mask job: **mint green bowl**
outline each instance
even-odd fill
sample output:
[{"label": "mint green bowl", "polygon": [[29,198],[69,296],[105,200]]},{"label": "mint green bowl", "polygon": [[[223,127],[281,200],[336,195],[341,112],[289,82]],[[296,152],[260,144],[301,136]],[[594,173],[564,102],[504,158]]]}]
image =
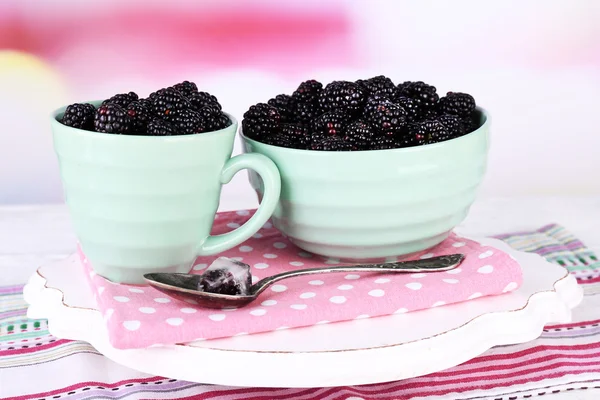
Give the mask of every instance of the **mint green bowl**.
[{"label": "mint green bowl", "polygon": [[[485,110],[478,108],[480,127],[467,135],[440,143],[408,148],[385,150],[346,152],[311,151],[278,147],[258,142],[245,136],[240,128],[244,152],[262,154],[270,158],[277,166],[280,172],[282,184],[279,202],[272,216],[273,225],[300,248],[314,254],[347,260],[362,260],[405,255],[432,247],[444,240],[455,227],[465,219],[486,171],[489,143],[489,116]],[[263,194],[263,185],[259,177],[250,170],[248,179],[260,198]]]}]

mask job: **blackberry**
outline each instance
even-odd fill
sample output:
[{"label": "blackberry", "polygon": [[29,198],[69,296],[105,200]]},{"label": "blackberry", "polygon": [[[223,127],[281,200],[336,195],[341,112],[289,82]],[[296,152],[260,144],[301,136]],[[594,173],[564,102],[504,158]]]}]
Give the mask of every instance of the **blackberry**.
[{"label": "blackberry", "polygon": [[319,103],[321,108],[324,112],[336,109],[341,109],[346,111],[349,113],[357,113],[362,109],[367,97],[365,92],[360,86],[355,83],[347,81],[333,81],[327,85],[319,95]]},{"label": "blackberry", "polygon": [[353,149],[353,145],[345,140],[341,137],[337,136],[331,136],[314,143],[310,146],[312,150],[327,151],[350,151]]},{"label": "blackberry", "polygon": [[176,129],[171,123],[161,119],[156,118],[148,123],[147,128],[147,135],[152,136],[169,136],[176,135],[177,133]]},{"label": "blackberry", "polygon": [[264,143],[280,147],[291,148],[295,147],[295,142],[289,137],[281,133],[279,133],[274,135],[266,138],[265,139]]},{"label": "blackberry", "polygon": [[148,122],[151,118],[151,113],[150,109],[146,105],[147,103],[138,100],[130,103],[126,110],[131,120],[132,125],[131,128],[131,133],[135,133],[142,134],[146,132]]},{"label": "blackberry", "polygon": [[364,89],[366,93],[373,94],[377,94],[381,96],[386,97],[390,99],[395,99],[398,89],[391,79],[383,75],[379,75],[366,80],[359,80],[355,82]]},{"label": "blackberry", "polygon": [[120,134],[126,134],[130,133],[131,127],[131,119],[124,108],[114,103],[108,103],[110,104],[101,105],[97,110],[94,119],[94,129],[98,132]]},{"label": "blackberry", "polygon": [[298,88],[294,91],[291,97],[293,98],[295,102],[302,103],[314,103],[318,101],[319,96],[323,89],[323,84],[315,80],[308,80],[301,83]]},{"label": "blackberry", "polygon": [[293,145],[292,147],[303,149],[307,148],[311,141],[309,130],[306,126],[298,124],[292,123],[281,124],[281,129],[280,134],[290,139]]},{"label": "blackberry", "polygon": [[190,97],[195,93],[199,92],[198,91],[197,85],[194,83],[186,80],[180,83],[173,85],[172,88],[178,91],[184,96],[189,98]]},{"label": "blackberry", "polygon": [[461,119],[465,128],[465,134],[470,133],[479,128],[480,127],[480,123],[476,113],[472,113],[471,115],[464,117]]},{"label": "blackberry", "polygon": [[394,136],[398,135],[406,124],[407,114],[404,109],[388,100],[378,103],[372,103],[367,105],[364,110],[364,117],[373,127],[378,133],[390,136]]},{"label": "blackberry", "polygon": [[272,135],[278,132],[281,120],[281,116],[277,108],[264,103],[259,103],[252,106],[243,114],[242,126],[244,134],[251,138],[260,138]]},{"label": "blackberry", "polygon": [[401,107],[406,111],[407,115],[407,122],[413,122],[418,121],[421,117],[421,110],[418,103],[414,100],[408,97],[397,97],[395,103]]},{"label": "blackberry", "polygon": [[93,130],[94,124],[94,118],[96,111],[95,107],[91,104],[85,103],[76,103],[68,106],[65,111],[61,120],[61,123],[65,125],[80,129]]},{"label": "blackberry", "polygon": [[321,115],[312,121],[311,126],[312,135],[318,138],[324,138],[330,136],[342,136],[345,127],[350,121],[349,115],[344,111],[340,109],[336,109],[325,113]]},{"label": "blackberry", "polygon": [[[232,272],[225,269],[215,269],[213,270],[207,271],[203,274],[198,286],[199,290],[212,293],[228,295],[238,295],[242,293],[242,289],[236,280]],[[246,287],[250,287],[252,284],[250,275],[248,275],[247,282],[245,283]],[[216,281],[219,284],[215,284]]]},{"label": "blackberry", "polygon": [[191,104],[193,109],[199,110],[206,106],[210,106],[219,110],[223,109],[220,103],[219,103],[217,98],[209,93],[205,92],[200,92],[196,91],[189,96],[187,98]]},{"label": "blackberry", "polygon": [[280,113],[282,118],[282,122],[291,122],[293,119],[293,109],[294,101],[290,95],[283,94],[279,94],[266,102],[270,105],[277,108]]},{"label": "blackberry", "polygon": [[474,98],[470,95],[465,93],[455,92],[448,92],[446,96],[440,98],[439,103],[439,108],[443,113],[448,114],[452,114],[457,115],[461,117],[465,117],[470,115],[475,109],[476,105]]},{"label": "blackberry", "polygon": [[436,88],[421,81],[415,82],[405,82],[399,85],[398,84],[399,96],[409,97],[416,101],[422,109],[423,111],[429,108],[435,107],[439,99],[439,96],[436,91]]},{"label": "blackberry", "polygon": [[134,92],[130,92],[128,93],[117,94],[108,99],[103,101],[102,105],[111,104],[116,104],[126,109],[130,103],[134,101],[138,100],[138,95]]},{"label": "blackberry", "polygon": [[386,135],[382,135],[374,138],[370,143],[369,150],[384,150],[393,149],[401,147],[399,143],[395,138]]},{"label": "blackberry", "polygon": [[181,135],[186,135],[198,133],[203,132],[203,126],[201,123],[201,117],[199,113],[193,110],[189,109],[182,109],[180,110],[176,110],[170,113],[166,119],[169,122],[173,125],[177,132]]},{"label": "blackberry", "polygon": [[314,103],[294,103],[292,110],[292,121],[300,122],[303,123],[307,123],[314,119],[319,113],[318,105]]},{"label": "blackberry", "polygon": [[200,116],[200,127],[197,133],[202,132],[208,132],[222,129],[230,125],[230,119],[218,109],[211,106],[206,106],[202,108],[196,113]]},{"label": "blackberry", "polygon": [[461,136],[465,134],[465,125],[462,119],[455,115],[445,114],[438,117],[437,120],[445,126],[448,131],[449,137],[448,139],[457,137]]},{"label": "blackberry", "polygon": [[403,147],[407,147],[432,143],[436,143],[449,137],[449,133],[446,127],[440,122],[436,120],[424,120],[426,121],[414,123],[409,125],[407,130],[401,138],[401,143]]},{"label": "blackberry", "polygon": [[152,111],[154,115],[163,118],[167,117],[171,113],[176,110],[183,110],[192,108],[191,103],[178,91],[172,88],[165,88],[153,93],[149,97],[152,104]]},{"label": "blackberry", "polygon": [[356,121],[352,122],[348,125],[346,127],[343,135],[345,140],[353,145],[353,150],[364,150],[369,149],[371,143],[374,138],[374,131],[372,127],[367,123],[361,120]]}]

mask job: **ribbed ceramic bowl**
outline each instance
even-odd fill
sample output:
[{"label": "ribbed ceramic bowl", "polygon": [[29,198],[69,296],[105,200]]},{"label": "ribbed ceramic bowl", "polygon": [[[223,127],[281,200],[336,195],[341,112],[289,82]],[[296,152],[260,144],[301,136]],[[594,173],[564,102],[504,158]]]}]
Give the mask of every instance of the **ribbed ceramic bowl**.
[{"label": "ribbed ceramic bowl", "polygon": [[[261,143],[244,136],[240,129],[244,151],[263,154],[275,162],[281,174],[282,188],[279,203],[272,217],[273,225],[300,248],[315,254],[348,260],[373,259],[403,255],[430,248],[444,240],[455,227],[465,219],[486,171],[489,142],[489,117],[485,110],[478,108],[480,127],[467,135],[441,143],[401,149],[347,152],[310,151],[278,147]],[[250,170],[249,180],[261,199],[263,190],[260,178]]]}]

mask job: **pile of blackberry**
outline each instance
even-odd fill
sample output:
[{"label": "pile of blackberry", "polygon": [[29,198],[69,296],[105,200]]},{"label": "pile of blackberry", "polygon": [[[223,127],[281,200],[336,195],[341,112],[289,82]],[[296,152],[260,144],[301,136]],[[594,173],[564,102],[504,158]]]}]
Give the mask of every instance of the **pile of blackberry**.
[{"label": "pile of blackberry", "polygon": [[139,98],[137,94],[133,92],[117,94],[106,100],[97,108],[87,103],[78,103],[69,105],[66,109],[61,121],[65,125],[80,129],[105,133],[131,135],[154,136],[165,136],[184,135],[215,131],[231,125],[231,121],[221,110],[222,108],[216,97],[206,92],[200,92],[194,82],[185,81],[166,88],[163,88],[152,93],[145,99]]},{"label": "pile of blackberry", "polygon": [[336,151],[380,150],[409,147],[446,141],[469,133],[479,127],[475,112],[476,104],[472,95],[459,92],[450,92],[440,98],[435,87],[420,81],[407,81],[397,85],[388,77],[381,75],[355,81],[333,81],[326,85],[314,80],[303,81],[292,95],[280,94],[264,103],[254,104],[243,116],[242,125],[244,134],[252,139],[276,146],[310,150]]}]

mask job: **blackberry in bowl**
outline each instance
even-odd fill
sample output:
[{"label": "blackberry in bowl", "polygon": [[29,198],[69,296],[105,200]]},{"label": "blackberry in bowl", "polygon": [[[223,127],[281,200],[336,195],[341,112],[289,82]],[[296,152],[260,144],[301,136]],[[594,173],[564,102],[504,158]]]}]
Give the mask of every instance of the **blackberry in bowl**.
[{"label": "blackberry in bowl", "polygon": [[[444,240],[455,227],[465,219],[486,171],[489,142],[489,116],[483,108],[477,107],[472,96],[459,92],[440,95],[434,86],[421,82],[404,82],[391,89],[391,79],[380,76],[355,83],[335,80],[333,86],[323,83],[317,102],[317,114],[308,122],[296,119],[279,106],[289,106],[285,101],[273,101],[256,111],[251,107],[245,115],[240,131],[244,152],[262,154],[274,161],[280,171],[282,187],[279,203],[272,217],[273,224],[300,248],[315,254],[353,261],[378,259],[408,254],[432,247]],[[251,171],[248,177],[260,200],[262,196],[262,181]],[[267,128],[262,130],[255,121]]]}]

